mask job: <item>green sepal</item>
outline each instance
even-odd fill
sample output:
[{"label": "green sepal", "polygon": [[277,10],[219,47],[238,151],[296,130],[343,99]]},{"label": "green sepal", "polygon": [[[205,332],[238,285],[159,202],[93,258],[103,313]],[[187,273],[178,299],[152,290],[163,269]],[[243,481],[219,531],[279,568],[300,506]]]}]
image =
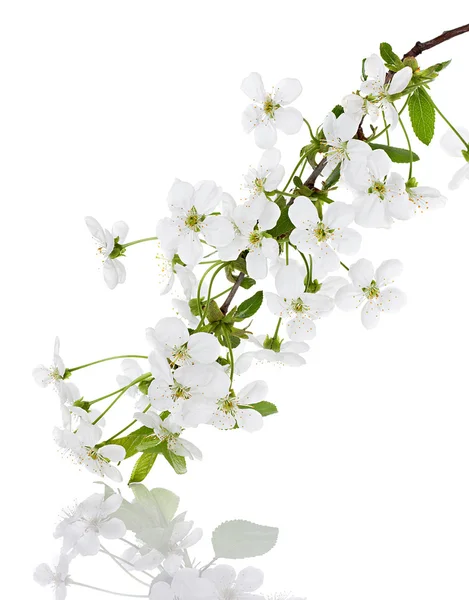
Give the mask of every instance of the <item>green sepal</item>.
[{"label": "green sepal", "polygon": [[149,387],[154,378],[150,378],[152,379],[141,381],[138,385],[138,390],[139,390],[141,394],[145,395],[149,395],[148,394]]},{"label": "green sepal", "polygon": [[82,396],[80,399],[76,400],[73,404],[74,407],[77,407],[82,409],[89,413],[91,406],[90,402],[84,400]]},{"label": "green sepal", "polygon": [[125,255],[126,248],[123,245],[119,244],[119,237],[114,238],[114,247],[112,251],[109,255],[110,260],[111,259],[115,259]]},{"label": "green sepal", "polygon": [[264,341],[263,346],[265,349],[273,350],[275,352],[280,352],[282,340],[281,340],[277,337],[279,336],[271,337],[267,335]]}]

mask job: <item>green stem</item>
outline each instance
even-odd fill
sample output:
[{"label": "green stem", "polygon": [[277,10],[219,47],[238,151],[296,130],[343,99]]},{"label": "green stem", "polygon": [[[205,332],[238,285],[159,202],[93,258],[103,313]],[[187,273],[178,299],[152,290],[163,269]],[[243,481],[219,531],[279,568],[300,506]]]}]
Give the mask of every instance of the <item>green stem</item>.
[{"label": "green stem", "polygon": [[276,339],[278,335],[280,327],[282,320],[281,316],[278,320],[276,328],[274,334],[273,338]]},{"label": "green stem", "polygon": [[285,242],[285,260],[287,266],[289,263],[289,241]]},{"label": "green stem", "polygon": [[[390,125],[386,125],[386,127],[384,128],[379,132],[366,139],[367,142],[371,142],[373,141],[385,133],[390,127]],[[398,113],[400,117],[407,106],[407,105],[409,101],[409,96],[408,96],[404,104]]]},{"label": "green stem", "polygon": [[115,391],[104,396],[98,398],[89,402],[90,405],[92,405],[100,401],[108,398],[112,396],[117,394],[126,389],[127,388],[123,387]]},{"label": "green stem", "polygon": [[151,371],[142,375],[135,379],[123,389],[105,410],[93,421],[93,425],[97,424],[111,409],[124,394],[130,388],[136,384],[146,379],[151,376]]},{"label": "green stem", "polygon": [[349,267],[342,262],[340,262],[341,266],[344,268],[348,271],[349,271]]},{"label": "green stem", "polygon": [[202,276],[199,282],[198,288],[197,291],[197,309],[201,320],[203,316],[203,312],[201,302],[201,291],[203,282],[211,270],[213,270],[222,261],[217,261],[208,268]]},{"label": "green stem", "polygon": [[303,120],[307,126],[310,135],[313,140],[314,137],[313,132],[309,122],[304,118],[303,119]]},{"label": "green stem", "polygon": [[384,129],[386,136],[386,140],[388,147],[390,144],[389,127],[387,123],[384,111],[383,110],[382,115],[385,128]]},{"label": "green stem", "polygon": [[68,372],[72,372],[91,366],[105,362],[113,360],[129,358],[147,359],[149,357],[146,355],[117,355],[119,356],[114,356],[102,359],[95,361],[69,369],[67,369]]},{"label": "green stem", "polygon": [[229,354],[230,360],[230,378],[231,382],[233,381],[234,373],[234,358],[231,341],[229,332],[227,332],[226,328],[222,325],[223,328],[224,338],[226,342]]},{"label": "green stem", "polygon": [[461,134],[458,131],[444,115],[436,105],[433,100],[429,97],[432,104],[436,111],[445,122],[456,135],[462,142],[466,147],[467,150],[469,150],[469,142],[465,140]]},{"label": "green stem", "polygon": [[141,243],[149,241],[155,241],[159,239],[156,237],[147,237],[149,238],[144,238],[134,241],[123,244],[122,245],[123,248],[125,248]]},{"label": "green stem", "polygon": [[413,154],[410,139],[407,131],[405,127],[401,118],[399,116],[399,121],[407,142],[409,153],[409,167],[408,180],[410,180],[412,176],[413,164]]},{"label": "green stem", "polygon": [[229,292],[232,288],[232,286],[230,286],[230,287],[216,295],[211,298],[213,300],[215,300]]},{"label": "green stem", "polygon": [[296,165],[285,186],[282,191],[282,193],[286,191],[294,177],[298,168],[302,165],[303,161],[307,161],[306,157],[301,157],[297,164]]},{"label": "green stem", "polygon": [[[109,438],[104,442],[100,444],[98,444],[98,448],[99,447],[107,445],[113,440],[117,438],[121,435],[131,427],[137,423],[137,419],[135,419],[127,425],[118,432]],[[151,407],[151,404],[148,404],[142,412],[146,413]]]}]

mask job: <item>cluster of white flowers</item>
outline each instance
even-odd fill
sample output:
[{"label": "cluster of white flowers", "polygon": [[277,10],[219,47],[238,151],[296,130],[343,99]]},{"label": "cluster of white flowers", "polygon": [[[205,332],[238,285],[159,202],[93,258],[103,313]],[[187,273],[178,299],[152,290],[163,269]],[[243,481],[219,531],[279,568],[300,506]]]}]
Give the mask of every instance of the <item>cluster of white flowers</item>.
[{"label": "cluster of white flowers", "polygon": [[[93,494],[68,513],[55,529],[54,537],[62,541],[60,557],[55,568],[43,563],[35,570],[34,579],[38,584],[54,589],[56,600],[64,600],[71,586],[122,596],[163,600],[263,600],[265,596],[258,592],[265,580],[261,569],[249,566],[237,572],[231,565],[219,563],[221,559],[243,559],[259,556],[270,551],[277,541],[278,529],[271,527],[261,526],[251,522],[236,520],[223,522],[212,534],[213,558],[203,567],[199,557],[191,557],[203,535],[203,531],[186,518],[186,512],[178,513],[179,498],[169,490],[158,488],[150,490],[141,484],[132,484],[134,498],[131,503],[105,485],[104,492]],[[70,572],[71,563],[81,557],[95,557],[99,554],[104,555],[129,576],[129,585],[139,584],[138,591],[125,593],[74,580]]]},{"label": "cluster of white flowers", "polygon": [[[161,454],[177,472],[185,472],[187,459],[202,459],[202,451],[186,438],[193,427],[210,426],[223,430],[237,428],[252,432],[262,429],[264,418],[278,411],[267,399],[267,384],[255,378],[241,379],[259,361],[301,367],[316,333],[316,321],[331,314],[336,306],[346,311],[361,308],[361,321],[368,330],[377,326],[382,313],[399,311],[405,303],[405,295],[393,284],[403,269],[398,259],[385,260],[377,269],[364,257],[349,265],[348,258],[359,253],[362,236],[356,228],[387,228],[427,209],[444,206],[445,198],[434,188],[419,186],[411,171],[417,160],[401,117],[407,104],[417,139],[424,136],[413,118],[415,94],[429,94],[422,89],[446,64],[420,70],[414,59],[406,64],[393,54],[389,45],[384,45],[386,63],[376,53],[364,61],[362,82],[329,113],[315,133],[293,104],[303,91],[298,79],[286,78],[267,93],[260,75],[252,72],[242,83],[242,89],[252,101],[241,118],[246,132],[253,131],[256,144],[264,150],[256,167],[249,167],[242,186],[245,197],[237,200],[211,180],[192,184],[176,179],[167,197],[170,216],[159,219],[155,236],[125,243],[129,227],[120,220],[108,231],[90,216],[85,220],[102,256],[105,282],[112,289],[125,281],[126,274],[122,259],[131,245],[158,241],[165,279],[161,293],[177,290],[173,303],[178,315],[163,318],[146,330],[149,353],[107,358],[73,368],[66,368],[56,341],[52,367],[38,367],[33,374],[40,386],[53,385],[61,399],[62,425],[54,431],[57,444],[80,465],[115,482],[123,479],[116,463],[140,453],[129,481],[142,481]],[[114,358],[123,358],[118,389],[92,401],[82,397],[75,383],[70,380],[76,370]],[[311,139],[300,151],[300,160],[282,188],[285,171],[277,147],[277,128],[289,135],[298,133],[304,123]],[[104,437],[105,415],[124,394],[134,399],[133,420],[112,437]],[[442,144],[453,155],[469,160],[468,131],[451,127]],[[275,316],[271,331],[253,332],[252,318],[263,305]],[[409,148],[391,147],[389,135],[401,124]],[[467,161],[449,184],[454,188],[469,174]],[[350,194],[350,202],[333,200],[337,187]],[[262,290],[262,281],[269,276],[274,279],[276,292]],[[239,303],[238,296],[257,285],[259,290]],[[403,162],[409,168],[407,180],[398,170]],[[100,413],[95,404],[107,400],[111,403]],[[387,144],[376,145],[376,140],[385,135]],[[379,132],[376,123],[383,116],[383,128]]]},{"label": "cluster of white flowers", "polygon": [[[59,395],[62,424],[53,431],[57,444],[79,464],[98,475],[120,483],[123,479],[118,464],[138,454],[129,480],[137,499],[131,504],[108,488],[82,502],[58,527],[55,535],[64,542],[56,570],[42,564],[34,574],[38,583],[53,586],[57,600],[64,600],[68,587],[74,585],[105,592],[109,590],[74,581],[69,574],[69,563],[79,556],[108,555],[129,577],[147,587],[144,594],[115,594],[157,600],[259,600],[263,574],[251,566],[237,573],[230,565],[212,565],[221,558],[244,558],[265,553],[275,544],[276,530],[240,521],[223,523],[212,535],[215,558],[204,567],[189,558],[188,550],[199,541],[202,533],[183,514],[176,515],[178,499],[165,489],[147,490],[141,484],[161,455],[178,474],[186,472],[186,459],[202,459],[202,451],[186,438],[192,429],[203,426],[252,432],[262,429],[264,418],[277,412],[276,406],[267,400],[267,383],[245,375],[259,361],[301,367],[316,335],[316,321],[331,314],[336,306],[346,311],[361,308],[361,322],[367,330],[376,327],[383,312],[397,313],[405,303],[405,294],[393,284],[402,271],[401,261],[389,258],[376,268],[364,257],[348,265],[348,257],[359,254],[362,237],[357,228],[388,228],[428,209],[443,207],[446,200],[437,189],[419,185],[412,171],[418,160],[402,117],[407,107],[415,137],[426,145],[433,139],[436,113],[451,127],[441,144],[453,156],[466,160],[449,184],[452,190],[469,178],[469,131],[452,125],[429,96],[430,84],[449,63],[440,63],[421,70],[412,52],[401,60],[388,44],[382,44],[379,52],[364,60],[360,84],[326,115],[316,132],[293,104],[303,91],[298,79],[284,78],[268,93],[259,74],[252,73],[242,81],[242,89],[251,102],[242,114],[243,127],[263,150],[256,167],[249,166],[242,185],[244,197],[236,199],[211,180],[194,184],[176,179],[167,196],[169,215],[158,220],[155,236],[126,242],[129,228],[122,220],[107,231],[91,216],[85,222],[97,244],[106,283],[111,290],[127,280],[123,260],[129,247],[143,242],[159,243],[158,259],[163,275],[162,294],[177,291],[172,303],[178,315],[162,318],[145,332],[150,352],[108,357],[71,368],[65,365],[56,339],[51,367],[38,366],[32,375],[41,387],[52,386]],[[121,358],[121,372],[116,375],[118,389],[94,399],[84,398],[72,378],[78,370]],[[291,175],[283,185],[285,170],[277,144],[277,130],[289,135],[298,134],[302,128],[309,138]],[[124,395],[134,399],[130,422],[112,436],[104,436],[105,416]],[[264,306],[274,317],[270,331],[254,332],[253,317]],[[393,147],[390,138],[400,125],[408,147]],[[107,540],[126,544],[125,552],[116,554],[103,547]],[[262,281],[271,276],[276,292],[262,289]],[[341,202],[334,199],[338,188],[343,192]],[[100,412],[95,405],[108,401]],[[376,123],[382,117],[382,130]]]}]

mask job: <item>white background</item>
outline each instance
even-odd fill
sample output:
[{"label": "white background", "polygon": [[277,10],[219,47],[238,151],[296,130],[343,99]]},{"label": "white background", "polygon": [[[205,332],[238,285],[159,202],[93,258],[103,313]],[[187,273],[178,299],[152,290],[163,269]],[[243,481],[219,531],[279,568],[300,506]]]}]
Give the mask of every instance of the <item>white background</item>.
[{"label": "white background", "polygon": [[[192,182],[212,178],[238,198],[246,166],[257,162],[260,152],[240,127],[240,113],[247,102],[238,85],[252,69],[261,72],[268,87],[283,77],[299,77],[305,90],[296,105],[316,127],[329,109],[359,85],[361,60],[388,40],[401,55],[416,42],[468,21],[461,3],[446,2],[433,12],[427,3],[396,2],[370,6],[355,3],[271,2],[157,2],[12,0],[3,2],[0,11],[0,130],[2,222],[2,458],[3,546],[10,556],[1,587],[12,585],[8,598],[48,598],[30,579],[36,563],[52,560],[57,547],[50,535],[62,509],[91,491],[93,476],[80,471],[59,454],[51,438],[51,427],[59,422],[58,399],[35,386],[29,373],[38,362],[50,362],[54,337],[60,335],[67,367],[117,353],[146,353],[144,329],[171,312],[170,300],[159,296],[153,245],[140,245],[127,251],[128,283],[112,292],[105,287],[83,217],[90,213],[108,226],[122,218],[130,224],[130,239],[154,235],[155,220],[166,214],[166,194],[175,176]],[[410,299],[400,316],[388,316],[374,332],[363,330],[358,315],[338,312],[321,322],[305,368],[298,370],[260,368],[255,377],[266,377],[279,412],[257,435],[199,429],[189,437],[204,450],[204,462],[189,465],[189,474],[179,477],[159,462],[147,483],[167,487],[182,496],[182,505],[207,533],[205,558],[210,559],[208,533],[223,519],[240,517],[280,527],[279,545],[269,556],[251,563],[266,568],[266,591],[290,590],[316,600],[463,599],[468,598],[469,487],[467,473],[469,409],[467,405],[468,263],[469,184],[450,196],[446,209],[393,227],[390,231],[365,231],[361,255],[376,262],[395,257],[406,263],[401,285]],[[462,37],[423,55],[423,66],[452,57],[454,62],[433,86],[434,100],[458,123],[467,125],[469,37]],[[420,145],[415,149],[425,160],[415,166],[419,182],[447,191],[447,182],[461,162],[445,157],[436,142],[429,151]],[[88,399],[113,389],[116,365],[82,372],[76,381]],[[295,138],[279,137],[284,164],[289,172],[308,136],[304,128]],[[132,410],[128,400],[122,401],[119,423],[125,423]],[[103,584],[97,571],[81,577]],[[85,597],[73,589],[69,598]],[[439,124],[436,139],[446,130]]]}]

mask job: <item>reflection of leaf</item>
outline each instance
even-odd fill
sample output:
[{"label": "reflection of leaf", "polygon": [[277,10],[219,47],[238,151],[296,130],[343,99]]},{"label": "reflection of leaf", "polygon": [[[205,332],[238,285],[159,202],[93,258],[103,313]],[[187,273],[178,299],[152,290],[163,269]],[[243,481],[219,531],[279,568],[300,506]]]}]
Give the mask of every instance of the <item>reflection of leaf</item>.
[{"label": "reflection of leaf", "polygon": [[278,529],[270,527],[258,525],[254,523],[242,520],[234,520],[225,522],[215,529],[212,535],[212,543],[216,558],[226,558],[237,559],[253,557],[262,555],[268,552],[275,546],[278,536]]},{"label": "reflection of leaf", "polygon": [[179,498],[171,491],[161,488],[156,488],[152,490],[148,490],[143,484],[135,483],[130,486],[136,499],[131,503],[124,500],[120,508],[115,515],[124,522],[128,530],[133,531],[140,540],[154,547],[159,547],[164,540],[165,536],[165,531],[176,512],[179,504]]}]

